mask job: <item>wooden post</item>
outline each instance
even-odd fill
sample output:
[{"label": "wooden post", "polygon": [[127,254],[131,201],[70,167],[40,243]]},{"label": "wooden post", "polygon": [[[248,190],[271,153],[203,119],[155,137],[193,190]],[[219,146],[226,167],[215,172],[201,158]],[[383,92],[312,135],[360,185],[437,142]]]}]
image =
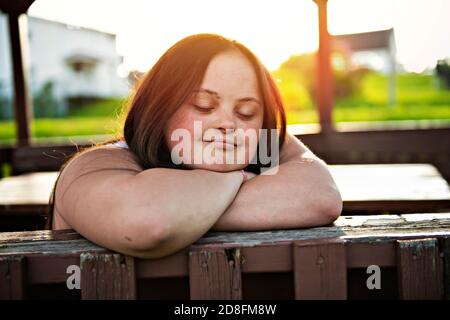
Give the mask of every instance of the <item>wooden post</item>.
[{"label": "wooden post", "polygon": [[443,266],[439,251],[437,238],[430,239],[408,240],[403,240],[397,241],[397,264],[400,299],[412,300],[421,299],[426,299],[439,300],[443,298]]},{"label": "wooden post", "polygon": [[328,32],[327,21],[327,0],[314,0],[318,7],[319,29],[319,46],[317,58],[316,93],[316,101],[318,109],[321,127],[323,132],[329,132],[334,130],[332,119],[332,112],[334,101],[334,87],[333,74],[331,64],[331,47],[332,43],[331,38]]},{"label": "wooden post", "polygon": [[444,261],[444,297],[446,300],[450,300],[450,238],[445,238],[441,240],[441,245]]},{"label": "wooden post", "polygon": [[295,242],[293,247],[294,267],[295,299],[319,300],[332,299],[339,300],[343,300],[347,299],[347,260],[345,246],[343,242],[336,241],[330,242],[324,240],[315,242]]},{"label": "wooden post", "polygon": [[9,22],[11,51],[13,66],[14,88],[14,111],[17,130],[18,144],[20,146],[26,146],[30,145],[30,123],[32,116],[32,106],[28,86],[28,79],[26,71],[26,53],[24,49],[27,48],[26,41],[26,30],[24,30],[23,24],[26,17],[24,14],[19,15],[9,14],[8,18]]},{"label": "wooden post", "polygon": [[205,299],[206,300],[242,300],[241,262],[240,249],[201,249],[192,249],[189,253],[189,267],[190,289],[190,296],[191,300]]},{"label": "wooden post", "polygon": [[22,256],[6,256],[4,257],[0,257],[0,300],[20,300],[24,299],[24,295],[25,277],[25,258]]},{"label": "wooden post", "polygon": [[9,30],[14,83],[14,111],[17,130],[18,146],[26,146],[30,145],[30,121],[32,117],[32,105],[28,87],[27,64],[26,59],[27,55],[26,51],[28,47],[27,44],[28,39],[26,30],[24,24],[26,20],[26,12],[34,0],[20,0],[14,1],[0,0],[0,10],[8,14]]},{"label": "wooden post", "polygon": [[83,253],[80,255],[81,277],[81,289],[82,299],[91,300],[95,300],[99,299],[104,300],[120,299],[123,300],[136,300],[136,282],[134,262],[134,258],[117,254],[93,253]]},{"label": "wooden post", "polygon": [[389,46],[388,50],[389,58],[389,67],[388,90],[388,102],[391,106],[395,104],[396,102],[396,47],[395,42],[394,33],[393,29],[390,29],[389,36]]}]

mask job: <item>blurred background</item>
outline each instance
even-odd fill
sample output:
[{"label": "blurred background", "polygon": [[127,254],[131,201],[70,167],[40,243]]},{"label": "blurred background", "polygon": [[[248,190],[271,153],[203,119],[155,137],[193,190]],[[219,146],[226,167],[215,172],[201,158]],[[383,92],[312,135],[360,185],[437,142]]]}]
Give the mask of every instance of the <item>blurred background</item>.
[{"label": "blurred background", "polygon": [[[24,21],[28,47],[24,49],[28,85],[32,101],[32,118],[30,134],[33,138],[109,135],[121,128],[117,117],[126,102],[131,88],[137,79],[152,66],[162,53],[177,41],[191,34],[203,32],[217,33],[242,42],[256,53],[277,79],[286,106],[289,124],[314,124],[319,122],[315,99],[316,75],[316,53],[319,44],[318,7],[312,0],[217,1],[193,0],[146,1],[140,0],[37,0],[32,4]],[[333,121],[338,123],[378,121],[396,121],[400,125],[406,121],[432,121],[446,124],[450,122],[450,2],[445,0],[328,0],[328,29],[332,39],[331,65],[335,83]],[[14,88],[7,16],[0,12],[0,144],[14,144],[16,137],[13,107]]]}]

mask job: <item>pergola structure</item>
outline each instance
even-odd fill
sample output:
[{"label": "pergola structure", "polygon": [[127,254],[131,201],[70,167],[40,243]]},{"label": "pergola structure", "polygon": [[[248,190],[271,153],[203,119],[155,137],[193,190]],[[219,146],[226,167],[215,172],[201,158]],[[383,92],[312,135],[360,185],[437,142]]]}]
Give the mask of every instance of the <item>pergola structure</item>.
[{"label": "pergola structure", "polygon": [[30,123],[32,116],[32,108],[28,85],[28,76],[25,68],[26,64],[25,60],[26,56],[25,51],[27,38],[22,21],[28,9],[35,0],[20,0],[14,1],[0,0],[0,10],[7,14],[9,25],[9,31],[14,82],[14,113],[17,130],[18,146],[26,146],[30,145]]},{"label": "pergola structure", "polygon": [[[85,299],[220,299],[357,299],[374,298],[395,299],[450,299],[450,213],[413,214],[340,217],[333,225],[315,228],[254,232],[210,233],[176,254],[160,259],[139,259],[113,252],[92,243],[73,230],[43,230],[24,232],[0,232],[0,299],[54,298]],[[435,164],[450,182],[450,154],[449,150],[450,128],[407,129],[389,128],[370,130],[334,130],[332,122],[333,94],[333,81],[330,62],[331,42],[327,27],[327,0],[313,0],[318,4],[320,41],[318,55],[317,107],[320,115],[321,133],[297,134],[316,154],[330,163],[357,163],[426,162]],[[76,151],[76,146],[30,144],[31,105],[27,85],[23,50],[26,39],[23,35],[20,21],[34,0],[0,0],[0,9],[8,14],[13,62],[15,102],[14,106],[16,123],[18,128],[18,145],[8,148],[0,148],[0,167],[5,159],[13,165],[13,174],[41,170],[56,171],[64,158],[57,160],[42,155],[54,151],[70,154]],[[369,266],[383,268],[383,292],[376,296],[360,273]],[[69,290],[68,267],[78,267],[80,284],[76,290]]]},{"label": "pergola structure", "polygon": [[[376,124],[369,127],[365,124],[356,124],[349,127],[332,121],[332,114],[334,102],[334,83],[330,59],[333,41],[327,27],[327,0],[312,0],[318,5],[319,39],[316,98],[321,128],[318,132],[306,133],[293,126],[290,131],[307,145],[320,157],[330,164],[383,163],[429,163],[435,165],[446,179],[450,182],[450,148],[446,141],[450,140],[450,127],[433,123],[427,125],[411,123],[399,127],[397,122],[396,127],[385,123]],[[14,111],[17,130],[17,144],[0,147],[0,166],[5,163],[10,165],[12,175],[36,171],[53,171],[58,170],[67,157],[78,150],[78,146],[73,144],[39,143],[31,143],[30,124],[32,117],[32,106],[27,81],[25,48],[27,39],[21,21],[26,18],[26,12],[35,0],[0,0],[0,10],[8,15],[14,80]],[[90,144],[82,142],[81,146]],[[52,153],[56,156],[47,156]]]},{"label": "pergola structure", "polygon": [[[11,53],[13,66],[14,84],[14,111],[17,130],[18,146],[30,146],[30,123],[32,116],[32,108],[29,90],[27,86],[27,78],[24,48],[27,48],[26,41],[26,32],[21,24],[22,15],[26,14],[28,9],[35,0],[18,0],[14,1],[0,0],[0,10],[8,15],[11,47]],[[333,102],[333,93],[332,76],[330,62],[330,37],[327,30],[327,0],[313,0],[317,3],[319,10],[319,32],[320,36],[318,74],[318,90],[317,99],[321,125],[323,130],[329,130],[332,126],[331,114]]]}]

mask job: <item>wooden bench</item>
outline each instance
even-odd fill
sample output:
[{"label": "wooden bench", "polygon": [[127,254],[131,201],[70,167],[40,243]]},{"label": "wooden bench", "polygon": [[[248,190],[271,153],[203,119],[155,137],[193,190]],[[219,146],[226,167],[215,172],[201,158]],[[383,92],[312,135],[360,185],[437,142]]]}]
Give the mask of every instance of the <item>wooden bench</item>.
[{"label": "wooden bench", "polygon": [[[426,164],[394,164],[390,165],[331,165],[330,169],[343,196],[343,215],[356,214],[406,213],[421,212],[444,212],[450,210],[450,193],[449,186],[433,166]],[[57,172],[40,172],[11,177],[0,180],[0,231],[14,231],[43,229],[51,191],[57,176]]]},{"label": "wooden bench", "polygon": [[[72,230],[0,233],[0,299],[46,298],[99,299],[358,299],[362,298],[437,299],[450,299],[450,213],[434,214],[414,214],[383,216],[351,216],[341,217],[331,226],[306,229],[259,232],[210,232],[190,246],[173,255],[158,259],[138,259],[111,252],[88,241]],[[380,268],[381,289],[369,290],[367,286],[368,278],[367,268],[373,264]],[[66,282],[71,273],[66,272],[70,268],[80,267],[81,290],[69,290]]]}]

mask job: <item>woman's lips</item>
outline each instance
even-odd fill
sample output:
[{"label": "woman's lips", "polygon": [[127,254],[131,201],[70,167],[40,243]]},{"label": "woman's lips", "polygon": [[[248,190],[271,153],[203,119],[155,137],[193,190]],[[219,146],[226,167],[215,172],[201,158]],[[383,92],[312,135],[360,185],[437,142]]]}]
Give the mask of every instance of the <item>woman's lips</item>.
[{"label": "woman's lips", "polygon": [[214,140],[210,141],[203,141],[214,145],[214,147],[221,149],[232,150],[237,147],[234,143],[232,143],[222,140]]}]

